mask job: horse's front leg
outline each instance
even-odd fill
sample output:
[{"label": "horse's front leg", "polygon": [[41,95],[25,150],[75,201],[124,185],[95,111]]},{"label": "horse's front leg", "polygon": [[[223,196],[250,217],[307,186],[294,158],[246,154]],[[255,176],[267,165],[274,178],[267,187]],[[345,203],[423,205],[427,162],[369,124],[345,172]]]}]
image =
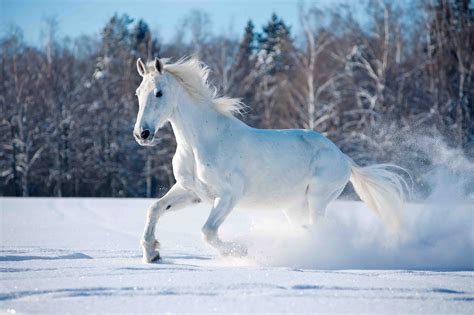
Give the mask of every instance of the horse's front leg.
[{"label": "horse's front leg", "polygon": [[230,213],[234,207],[236,202],[234,198],[230,197],[219,197],[215,199],[213,207],[209,216],[206,222],[202,228],[202,231],[205,239],[208,243],[214,247],[223,255],[231,255],[244,256],[247,254],[247,250],[244,246],[235,243],[225,242],[220,239],[218,235],[218,230],[221,225]]},{"label": "horse's front leg", "polygon": [[155,229],[158,219],[165,213],[171,211],[179,210],[191,204],[200,202],[200,199],[192,192],[184,189],[179,184],[175,184],[167,193],[167,194],[154,203],[148,210],[147,214],[147,218],[141,242],[143,250],[143,258],[144,262],[151,262],[160,259],[159,251],[158,250],[159,244],[155,237]]}]

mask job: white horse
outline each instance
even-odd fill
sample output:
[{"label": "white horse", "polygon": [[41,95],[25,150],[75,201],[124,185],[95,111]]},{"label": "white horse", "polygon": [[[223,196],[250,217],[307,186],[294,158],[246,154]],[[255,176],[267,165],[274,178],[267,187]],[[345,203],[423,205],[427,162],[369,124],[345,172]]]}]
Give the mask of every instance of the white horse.
[{"label": "white horse", "polygon": [[151,262],[159,259],[159,244],[155,237],[155,229],[158,219],[167,212],[178,210],[202,201],[213,204],[209,216],[202,229],[203,237],[222,254],[246,255],[246,248],[222,240],[218,236],[218,229],[235,206],[280,209],[291,218],[304,216],[308,225],[323,220],[328,203],[337,198],[350,180],[361,199],[372,209],[394,230],[399,227],[406,183],[402,177],[386,168],[398,166],[383,164],[360,168],[332,142],[321,134],[310,130],[264,130],[252,128],[236,118],[232,114],[242,111],[243,105],[239,100],[225,97],[217,97],[215,91],[207,82],[209,69],[196,59],[192,58],[169,64],[158,59],[146,65],[141,60],[137,59],[137,69],[143,79],[136,92],[139,102],[139,109],[134,131],[135,140],[141,145],[155,145],[158,130],[169,120],[176,136],[177,148],[172,163],[176,184],[160,199],[149,208],[145,228],[141,242],[144,262]]}]

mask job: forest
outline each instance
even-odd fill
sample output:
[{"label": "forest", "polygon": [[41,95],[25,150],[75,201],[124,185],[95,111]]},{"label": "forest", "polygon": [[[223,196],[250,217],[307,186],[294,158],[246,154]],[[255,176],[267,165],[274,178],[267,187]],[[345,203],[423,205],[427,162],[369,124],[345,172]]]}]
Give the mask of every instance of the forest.
[{"label": "forest", "polygon": [[112,16],[97,36],[85,35],[75,38],[58,38],[60,26],[53,17],[45,19],[43,45],[26,44],[20,28],[11,26],[0,37],[0,196],[16,196],[158,197],[174,183],[171,160],[175,150],[175,140],[169,125],[161,132],[160,143],[154,147],[140,147],[133,138],[132,131],[138,108],[135,90],[141,79],[136,70],[136,58],[170,57],[175,61],[185,56],[196,56],[211,68],[211,80],[219,94],[240,98],[248,106],[240,119],[257,128],[304,128],[318,131],[329,138],[361,165],[373,163],[395,163],[409,169],[420,195],[430,193],[424,176],[444,145],[470,159],[474,160],[474,90],[473,81],[474,59],[474,8],[471,0],[419,0],[407,7],[399,7],[396,1],[368,1],[363,9],[364,21],[356,18],[349,7],[342,5],[330,10],[300,3],[298,31],[274,13],[263,27],[250,22],[235,36],[210,32],[211,19],[204,11],[191,11],[180,24],[172,41],[162,41],[145,21],[120,12]]}]

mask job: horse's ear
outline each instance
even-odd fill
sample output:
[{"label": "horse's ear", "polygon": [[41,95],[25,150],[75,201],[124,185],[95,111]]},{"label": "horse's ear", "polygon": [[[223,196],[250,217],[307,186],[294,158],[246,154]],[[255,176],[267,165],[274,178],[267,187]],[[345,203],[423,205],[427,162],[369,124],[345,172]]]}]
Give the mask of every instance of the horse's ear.
[{"label": "horse's ear", "polygon": [[146,68],[144,64],[141,59],[142,58],[138,58],[136,63],[137,65],[137,70],[139,74],[143,77],[146,73]]},{"label": "horse's ear", "polygon": [[162,74],[163,70],[163,65],[161,61],[160,62],[159,58],[155,57],[154,66],[155,66],[155,70],[161,74]]}]

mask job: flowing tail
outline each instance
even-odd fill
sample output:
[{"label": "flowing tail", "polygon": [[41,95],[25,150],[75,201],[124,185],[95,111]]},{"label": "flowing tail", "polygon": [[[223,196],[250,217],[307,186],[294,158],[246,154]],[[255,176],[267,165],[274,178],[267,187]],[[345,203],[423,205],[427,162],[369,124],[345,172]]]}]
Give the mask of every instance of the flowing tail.
[{"label": "flowing tail", "polygon": [[390,164],[380,164],[364,167],[359,167],[356,163],[351,160],[351,175],[350,179],[356,192],[359,196],[367,205],[371,209],[372,209],[393,232],[398,232],[402,222],[404,201],[406,196],[405,191],[410,192],[410,188],[403,177],[388,169],[398,169],[409,174],[404,168]]}]

